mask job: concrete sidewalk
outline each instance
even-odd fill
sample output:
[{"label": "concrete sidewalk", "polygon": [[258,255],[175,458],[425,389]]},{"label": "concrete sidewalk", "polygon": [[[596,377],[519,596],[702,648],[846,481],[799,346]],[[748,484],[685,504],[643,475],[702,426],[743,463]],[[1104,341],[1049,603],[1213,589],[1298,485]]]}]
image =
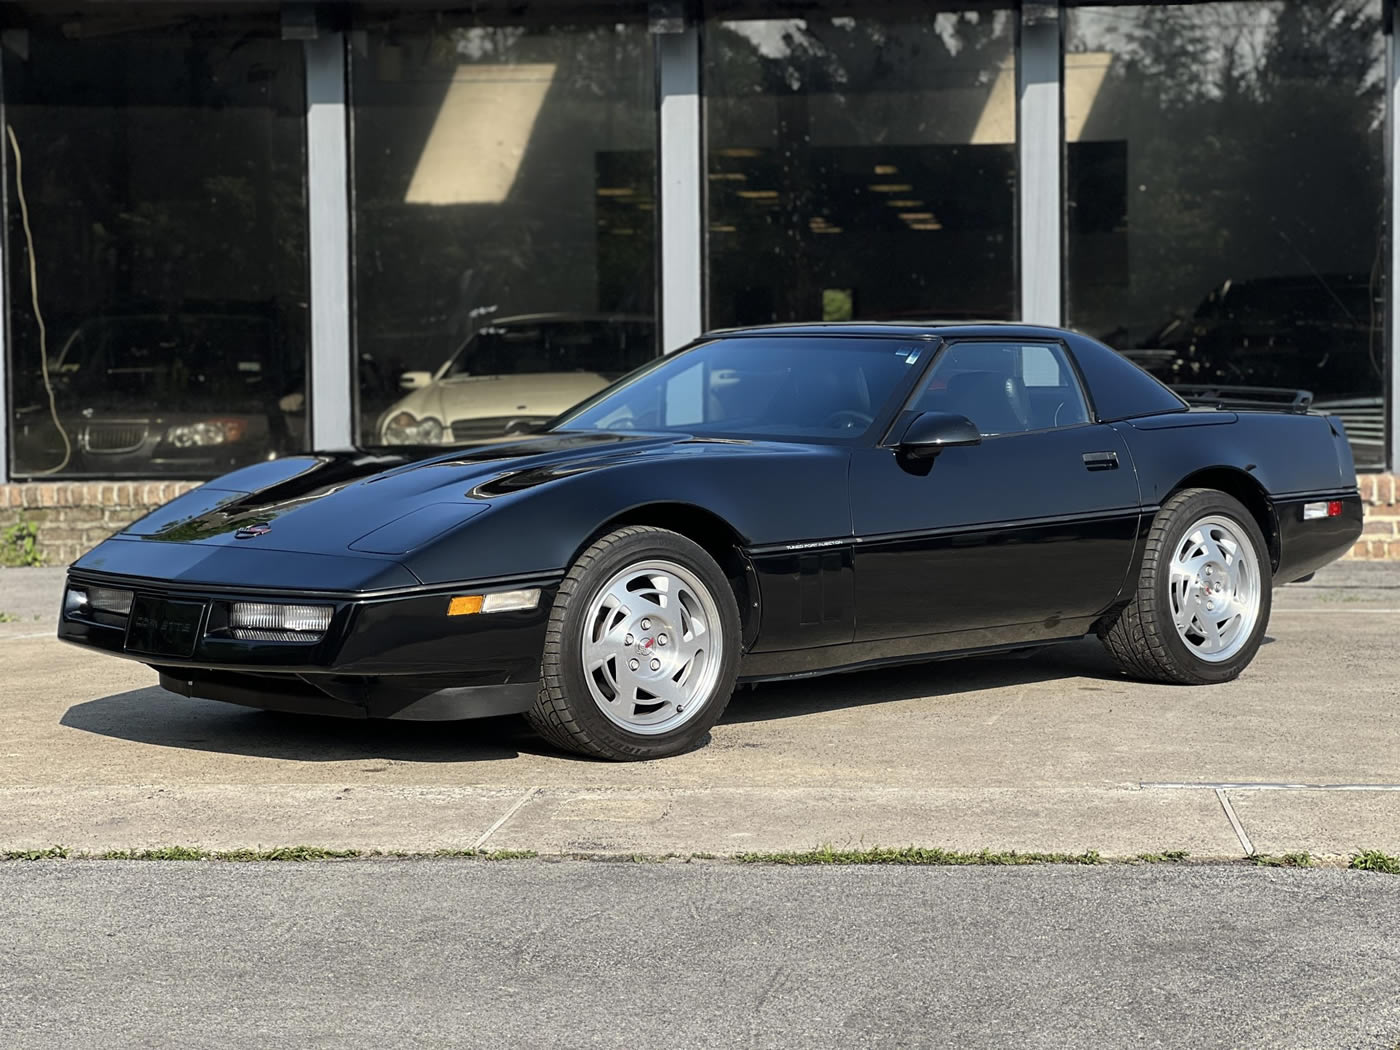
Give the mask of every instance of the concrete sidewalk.
[{"label": "concrete sidewalk", "polygon": [[0,693],[0,850],[60,845],[91,851],[184,843],[216,849],[297,844],[410,851],[471,847],[593,853],[717,853],[881,844],[1130,854],[1175,849],[1217,857],[1300,851],[1339,856],[1361,848],[1400,851],[1400,565],[1343,562],[1308,583],[1279,589],[1268,642],[1245,677],[1226,686],[1187,689],[1137,683],[1118,674],[1093,640],[1052,649],[1031,658],[949,662],[761,687],[738,695],[706,748],[670,760],[640,765],[599,764],[553,753],[513,719],[449,725],[371,724],[277,716],[165,694],[145,667],[64,647],[52,639],[61,570],[0,570],[0,608],[19,619],[0,626],[0,656],[7,672]]}]

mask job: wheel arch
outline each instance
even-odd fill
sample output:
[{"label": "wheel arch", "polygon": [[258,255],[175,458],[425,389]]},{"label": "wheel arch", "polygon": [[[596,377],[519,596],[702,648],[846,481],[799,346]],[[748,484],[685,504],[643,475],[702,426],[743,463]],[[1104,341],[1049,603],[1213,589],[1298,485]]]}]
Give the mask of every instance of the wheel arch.
[{"label": "wheel arch", "polygon": [[1167,495],[1167,499],[1179,491],[1191,488],[1204,488],[1220,491],[1235,498],[1249,510],[1265,538],[1271,562],[1271,571],[1276,571],[1280,565],[1281,551],[1279,522],[1273,501],[1263,486],[1247,472],[1238,468],[1226,466],[1215,466],[1199,470],[1180,480]]},{"label": "wheel arch", "polygon": [[603,535],[628,526],[650,526],[674,532],[695,542],[714,558],[727,578],[734,593],[741,620],[744,650],[757,638],[761,609],[757,576],[749,560],[743,553],[743,539],[737,530],[721,516],[695,504],[673,501],[665,501],[639,505],[616,514],[603,522],[579,544],[572,556],[571,562]]}]

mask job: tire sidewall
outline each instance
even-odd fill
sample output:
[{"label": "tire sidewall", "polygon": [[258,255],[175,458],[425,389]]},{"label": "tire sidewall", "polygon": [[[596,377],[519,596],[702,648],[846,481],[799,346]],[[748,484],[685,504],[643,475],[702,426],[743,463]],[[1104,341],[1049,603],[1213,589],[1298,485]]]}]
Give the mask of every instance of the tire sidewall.
[{"label": "tire sidewall", "polygon": [[[701,743],[722,715],[737,678],[741,633],[739,614],[733,590],[720,567],[704,549],[682,535],[657,528],[618,538],[579,575],[577,588],[556,598],[556,612],[561,615],[561,634],[557,652],[545,652],[544,675],[558,674],[573,717],[593,740],[620,757],[645,759],[669,756],[687,751]],[[666,733],[653,735],[632,733],[619,726],[598,708],[587,683],[581,649],[585,620],[591,603],[608,581],[628,566],[653,559],[676,562],[694,574],[709,591],[719,612],[720,630],[725,642],[716,681],[700,712],[684,724]]]},{"label": "tire sidewall", "polygon": [[[1230,495],[1211,490],[1200,492],[1173,508],[1171,521],[1159,554],[1153,597],[1163,628],[1161,632],[1162,643],[1170,656],[1190,677],[1202,683],[1226,682],[1235,679],[1254,658],[1265,636],[1271,612],[1273,582],[1271,560],[1266,542],[1257,522],[1247,509]],[[1244,646],[1228,660],[1216,662],[1207,661],[1198,656],[1181,637],[1171,614],[1171,561],[1177,548],[1197,522],[1210,515],[1229,519],[1253,547],[1260,576],[1260,604],[1256,621]]]}]

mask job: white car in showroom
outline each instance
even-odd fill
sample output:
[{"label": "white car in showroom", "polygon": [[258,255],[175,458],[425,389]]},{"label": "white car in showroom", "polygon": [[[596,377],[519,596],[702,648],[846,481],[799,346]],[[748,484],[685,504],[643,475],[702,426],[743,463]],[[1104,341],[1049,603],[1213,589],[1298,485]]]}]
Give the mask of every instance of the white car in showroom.
[{"label": "white car in showroom", "polygon": [[400,387],[409,393],[382,413],[377,427],[381,443],[391,445],[449,445],[494,439],[532,430],[657,355],[655,322],[649,316],[553,313],[499,317],[476,331],[436,372],[410,371],[400,376]]}]

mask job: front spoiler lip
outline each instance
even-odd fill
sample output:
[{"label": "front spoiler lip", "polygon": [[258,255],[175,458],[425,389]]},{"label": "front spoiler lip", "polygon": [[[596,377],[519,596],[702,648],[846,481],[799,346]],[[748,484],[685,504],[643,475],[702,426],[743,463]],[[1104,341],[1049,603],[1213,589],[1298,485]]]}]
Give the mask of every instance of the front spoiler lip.
[{"label": "front spoiler lip", "polygon": [[525,713],[534,703],[540,686],[537,678],[508,683],[411,690],[399,689],[392,685],[367,690],[364,696],[352,699],[330,695],[306,678],[311,688],[298,688],[284,678],[250,682],[240,681],[238,676],[176,676],[167,669],[160,671],[160,687],[181,697],[215,700],[253,708],[297,714],[354,719],[384,719],[402,721],[451,721]]}]

